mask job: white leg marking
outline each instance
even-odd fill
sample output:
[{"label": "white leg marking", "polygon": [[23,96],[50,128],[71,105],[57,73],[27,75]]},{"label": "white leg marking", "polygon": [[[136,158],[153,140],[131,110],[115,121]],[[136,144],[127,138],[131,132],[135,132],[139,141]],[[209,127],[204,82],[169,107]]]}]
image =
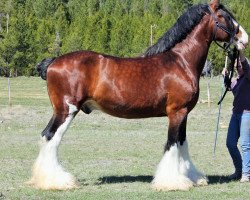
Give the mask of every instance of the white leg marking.
[{"label": "white leg marking", "polygon": [[181,174],[183,174],[189,178],[196,186],[207,185],[208,180],[207,179],[202,173],[198,171],[192,162],[189,155],[188,146],[188,142],[186,141],[182,144],[184,145],[180,145],[180,165],[181,166],[180,168]]},{"label": "white leg marking", "polygon": [[60,164],[57,157],[58,147],[65,132],[73,119],[73,113],[78,109],[73,105],[68,103],[69,109],[69,114],[65,121],[57,130],[53,137],[50,141],[46,141],[44,137],[41,143],[40,152],[38,158],[37,158],[33,167],[33,174],[31,180],[27,183],[32,185],[37,188],[46,190],[51,189],[65,190],[67,189],[76,188],[75,180],[73,176],[69,173],[64,171],[63,167]]},{"label": "white leg marking", "polygon": [[170,190],[186,190],[190,189],[193,185],[193,182],[180,172],[180,167],[181,169],[180,162],[180,151],[176,144],[173,146],[171,146],[170,150],[165,152],[165,153],[162,159],[159,164],[152,184],[154,189],[167,191]]},{"label": "white leg marking", "polygon": [[171,147],[169,151],[166,151],[161,161],[158,166],[152,185],[154,189],[167,191],[172,190],[188,190],[192,187],[196,185],[206,185],[207,181],[205,177],[199,172],[198,172],[190,159],[188,151],[188,146],[186,140],[183,145],[177,144]]}]

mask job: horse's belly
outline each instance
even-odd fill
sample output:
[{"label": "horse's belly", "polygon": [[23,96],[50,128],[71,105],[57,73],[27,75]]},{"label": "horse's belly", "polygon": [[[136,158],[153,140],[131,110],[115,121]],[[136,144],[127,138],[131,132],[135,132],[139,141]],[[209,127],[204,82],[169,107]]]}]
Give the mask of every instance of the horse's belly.
[{"label": "horse's belly", "polygon": [[97,103],[96,101],[92,100],[87,100],[83,105],[81,109],[87,114],[89,114],[94,110],[101,110],[101,111],[110,115],[122,118],[140,118],[157,117],[166,116],[165,107],[164,105],[157,105],[151,106],[151,105],[140,107],[135,107],[128,105],[123,105],[108,103]]}]

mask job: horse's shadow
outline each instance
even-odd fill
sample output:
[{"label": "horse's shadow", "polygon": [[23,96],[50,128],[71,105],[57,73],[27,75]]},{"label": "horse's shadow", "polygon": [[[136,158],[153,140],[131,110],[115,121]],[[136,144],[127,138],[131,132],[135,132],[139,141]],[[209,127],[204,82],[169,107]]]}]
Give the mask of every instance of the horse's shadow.
[{"label": "horse's shadow", "polygon": [[153,176],[142,175],[136,176],[132,176],[126,175],[128,176],[107,176],[99,178],[96,184],[97,185],[109,184],[122,183],[127,183],[140,182],[144,182],[149,183],[153,180]]},{"label": "horse's shadow", "polygon": [[211,184],[222,184],[231,182],[233,181],[229,179],[228,176],[222,175],[208,175],[207,177],[209,181],[208,183]]},{"label": "horse's shadow", "polygon": [[[152,182],[153,178],[153,176],[147,175],[131,176],[128,175],[124,176],[108,176],[100,177],[96,183],[94,184],[99,185],[109,184],[124,183],[130,183],[139,182],[148,183]],[[209,181],[209,184],[220,184],[232,182],[229,180],[227,176],[221,175],[208,175],[207,177]]]}]

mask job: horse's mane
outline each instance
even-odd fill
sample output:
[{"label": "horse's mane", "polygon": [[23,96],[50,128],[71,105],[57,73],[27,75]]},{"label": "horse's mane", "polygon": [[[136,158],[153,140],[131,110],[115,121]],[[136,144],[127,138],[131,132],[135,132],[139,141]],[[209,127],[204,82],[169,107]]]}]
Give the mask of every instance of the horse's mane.
[{"label": "horse's mane", "polygon": [[149,56],[164,52],[169,50],[184,39],[186,38],[186,37],[201,20],[207,11],[208,12],[209,12],[207,4],[199,4],[189,8],[183,15],[179,17],[177,21],[171,29],[170,29],[159,39],[157,43],[148,48],[144,54],[144,56]]}]

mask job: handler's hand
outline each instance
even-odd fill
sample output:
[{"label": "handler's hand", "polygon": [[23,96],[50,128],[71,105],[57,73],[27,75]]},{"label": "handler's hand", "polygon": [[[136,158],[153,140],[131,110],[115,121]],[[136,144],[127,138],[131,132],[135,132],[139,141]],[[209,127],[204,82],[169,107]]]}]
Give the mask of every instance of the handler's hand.
[{"label": "handler's hand", "polygon": [[223,68],[223,71],[220,73],[224,76],[222,77],[228,76],[228,72],[227,68]]}]

